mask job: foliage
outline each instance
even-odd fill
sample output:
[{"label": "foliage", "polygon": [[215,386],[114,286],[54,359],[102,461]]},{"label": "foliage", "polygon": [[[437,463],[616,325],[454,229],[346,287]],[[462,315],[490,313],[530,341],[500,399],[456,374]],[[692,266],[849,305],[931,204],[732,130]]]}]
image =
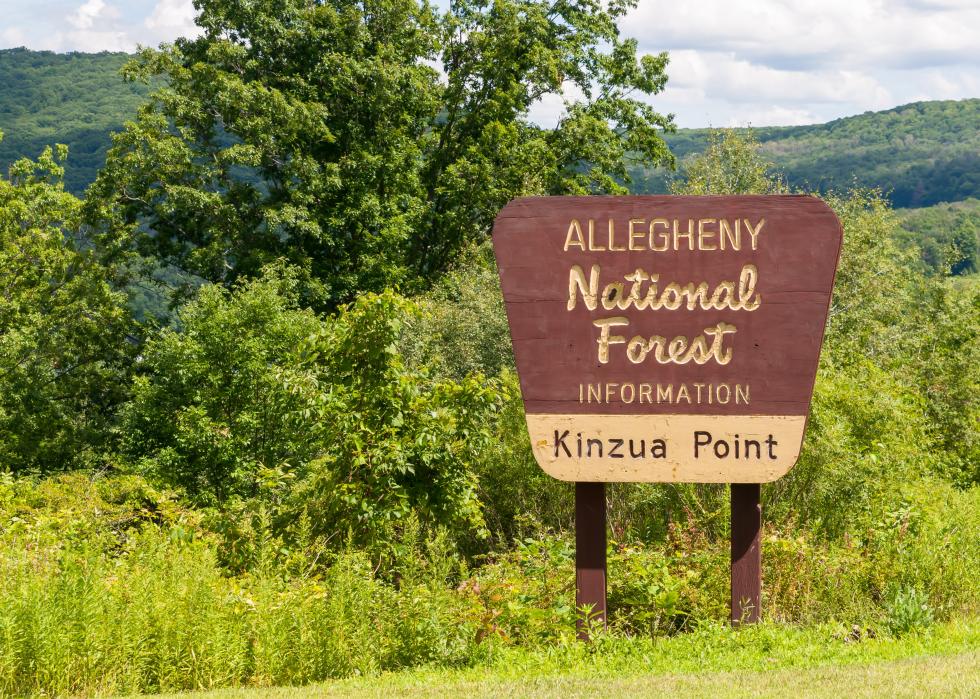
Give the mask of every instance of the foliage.
[{"label": "foliage", "polygon": [[485,445],[474,465],[474,471],[478,482],[480,503],[482,502],[493,551],[510,546],[516,540],[543,536],[549,531],[570,529],[572,525],[574,495],[572,484],[554,479],[543,472],[537,464],[531,452],[518,378],[515,373],[508,370],[500,376],[498,385],[501,392],[502,406],[492,427],[496,438]]},{"label": "foliage", "polygon": [[35,157],[47,146],[62,143],[69,147],[65,183],[68,191],[79,195],[94,180],[98,169],[103,165],[111,141],[109,133],[122,128],[123,123],[142,101],[148,91],[145,85],[124,82],[120,74],[121,67],[132,57],[127,54],[102,52],[97,54],[69,53],[64,54],[16,48],[0,50],[0,129],[9,135],[0,145],[0,168],[3,172],[21,157]]},{"label": "foliage", "polygon": [[288,460],[301,464],[317,455],[321,428],[315,413],[326,399],[318,385],[314,365],[323,346],[320,321],[312,312],[295,309],[294,278],[274,275],[245,287],[235,297],[217,287],[204,287],[195,301],[181,309],[178,329],[165,329],[147,343],[133,389],[133,398],[124,411],[124,450],[131,458],[144,460],[140,467],[194,495],[210,495],[222,500],[233,494],[256,495],[264,482],[286,476],[291,469]]},{"label": "foliage", "polygon": [[183,489],[200,503],[222,503],[231,498],[253,498],[284,507],[292,518],[305,511],[316,515],[318,529],[329,532],[352,530],[358,538],[380,533],[387,523],[417,511],[426,519],[456,526],[461,534],[483,529],[471,466],[489,436],[486,423],[496,410],[494,385],[473,377],[455,381],[429,381],[424,371],[406,371],[396,345],[403,316],[412,312],[410,303],[392,294],[366,295],[328,320],[298,307],[297,278],[288,268],[277,267],[256,280],[241,282],[232,292],[208,284],[180,313],[178,329],[165,329],[147,343],[131,401],[124,411],[125,454],[144,472]]},{"label": "foliage", "polygon": [[332,429],[328,448],[311,467],[311,477],[292,493],[293,506],[318,518],[327,532],[335,531],[352,517],[376,527],[403,519],[415,509],[431,520],[450,526],[458,536],[485,536],[483,510],[477,497],[474,467],[487,444],[493,439],[492,428],[501,398],[497,384],[475,374],[459,381],[429,380],[424,372],[406,370],[396,345],[401,325],[398,312],[409,307],[391,293],[362,296],[348,311],[340,313],[330,335],[329,376],[334,378],[334,405],[326,417]]},{"label": "foliage", "polygon": [[710,132],[705,152],[687,164],[684,180],[677,180],[670,185],[672,194],[693,195],[725,194],[732,195],[755,194],[781,194],[787,191],[779,178],[769,174],[772,166],[759,152],[758,143],[750,132],[743,135],[730,129]]},{"label": "foliage", "polygon": [[980,556],[980,489],[962,492],[940,485],[910,487],[904,508],[884,514],[865,538],[830,546],[804,532],[763,531],[766,617],[810,626],[768,624],[736,633],[722,624],[727,614],[727,541],[711,541],[693,529],[677,531],[664,543],[612,544],[609,552],[611,629],[590,647],[574,641],[573,550],[568,537],[539,535],[489,557],[473,572],[460,567],[444,535],[426,536],[421,529],[408,527],[403,547],[389,564],[397,578],[382,576],[363,551],[325,547],[322,541],[307,541],[287,560],[278,550],[283,542],[271,542],[248,570],[230,571],[220,563],[228,541],[174,493],[158,489],[136,476],[107,477],[79,472],[41,479],[0,477],[0,692],[12,695],[161,692],[235,685],[295,684],[417,666],[454,667],[541,653],[579,664],[594,656],[632,649],[646,657],[663,643],[674,649],[675,663],[691,662],[708,654],[716,662],[732,662],[723,650],[736,635],[741,653],[758,641],[770,656],[786,636],[807,635],[793,642],[796,652],[842,654],[850,641],[901,632],[980,611],[980,598],[973,580]]},{"label": "foliage", "polygon": [[[27,481],[0,481],[0,688],[3,695],[156,692],[206,688],[246,683],[297,683],[429,663],[452,666],[478,658],[468,600],[447,589],[444,580],[419,578],[395,587],[378,579],[364,553],[342,552],[303,576],[289,576],[282,570],[262,570],[232,579],[216,564],[217,540],[199,527],[193,512],[174,508],[171,499],[131,479],[119,484],[76,476],[38,484],[48,497],[38,498]],[[171,512],[148,519],[143,514],[154,505]]]},{"label": "foliage", "polygon": [[[460,0],[442,15],[418,0],[376,0],[360,5],[293,0],[275,4],[214,0],[199,3],[202,37],[143,52],[126,68],[129,78],[167,82],[115,139],[105,166],[89,193],[93,224],[121,219],[146,227],[137,242],[143,251],[211,282],[229,284],[241,277],[254,277],[264,265],[282,256],[303,270],[304,304],[329,309],[351,300],[359,290],[424,286],[431,276],[445,269],[465,244],[485,238],[496,212],[513,197],[521,194],[621,192],[626,160],[671,162],[660,135],[673,124],[638,97],[664,88],[666,55],[638,57],[636,40],[620,39],[616,22],[632,5],[627,1],[576,0],[555,4],[538,0]],[[566,110],[556,129],[542,129],[527,121],[529,107],[548,94],[566,97]],[[568,97],[572,85],[584,95],[578,100]],[[441,63],[445,81],[431,64]]]},{"label": "foliage", "polygon": [[414,366],[429,366],[441,376],[458,379],[477,372],[493,377],[505,369],[515,369],[503,299],[490,245],[488,241],[478,247],[465,250],[453,267],[434,284],[432,289],[416,297],[421,313],[408,318],[401,342],[407,361]]},{"label": "foliage", "polygon": [[967,274],[980,270],[980,200],[973,198],[951,204],[943,203],[928,207],[900,212],[902,231],[898,239],[904,244],[919,248],[922,261],[928,271],[935,273]]},{"label": "foliage", "polygon": [[848,364],[870,360],[880,366],[887,366],[890,360],[900,357],[905,368],[913,368],[908,358],[924,323],[928,322],[924,301],[929,280],[911,271],[914,266],[914,252],[899,247],[896,240],[898,219],[878,190],[854,190],[844,195],[832,195],[827,199],[843,225],[844,238],[826,333],[827,355],[834,360]]},{"label": "foliage", "polygon": [[959,483],[980,483],[980,285],[947,283],[933,289],[929,299],[928,309],[931,317],[928,332],[923,339],[922,363],[919,374],[920,389],[924,395],[930,436],[943,454],[949,477]]},{"label": "foliage", "polygon": [[887,629],[892,636],[901,636],[911,632],[924,630],[933,624],[933,614],[926,597],[915,588],[903,588],[896,591],[889,605],[888,610]]},{"label": "foliage", "polygon": [[78,240],[81,202],[63,189],[61,161],[65,158],[64,146],[56,152],[48,147],[37,162],[21,159],[11,167],[10,180],[0,178],[0,264],[3,292],[0,298],[0,469],[18,472],[60,470],[98,461],[101,451],[112,443],[111,426],[115,407],[124,399],[131,349],[126,336],[132,326],[120,295],[110,289],[109,276]]},{"label": "foliage", "polygon": [[546,536],[526,539],[516,542],[513,551],[491,555],[473,577],[460,585],[460,590],[478,599],[482,610],[478,635],[480,639],[496,639],[509,644],[532,644],[570,638],[573,633],[576,616],[574,588],[574,550],[567,539]]}]

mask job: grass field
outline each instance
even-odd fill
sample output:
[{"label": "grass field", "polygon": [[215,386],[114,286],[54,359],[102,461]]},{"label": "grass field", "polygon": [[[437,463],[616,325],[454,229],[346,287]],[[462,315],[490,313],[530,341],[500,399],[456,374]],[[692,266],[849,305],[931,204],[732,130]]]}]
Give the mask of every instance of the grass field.
[{"label": "grass field", "polygon": [[830,666],[800,670],[722,672],[672,675],[648,674],[616,678],[583,677],[574,675],[554,676],[533,676],[527,679],[496,680],[491,675],[481,679],[454,678],[448,675],[405,679],[394,675],[367,682],[342,682],[306,687],[218,691],[184,696],[234,699],[292,699],[300,697],[382,697],[395,696],[430,697],[499,697],[503,696],[544,697],[646,696],[651,697],[686,696],[707,697],[845,697],[852,699],[867,697],[980,697],[980,652],[952,655],[924,657],[864,665]]},{"label": "grass field", "polygon": [[926,633],[899,639],[845,640],[847,636],[830,628],[801,630],[771,625],[740,632],[714,628],[657,642],[616,640],[592,649],[572,645],[532,654],[505,651],[488,666],[457,670],[421,670],[337,681],[300,688],[232,689],[181,695],[186,699],[289,699],[312,696],[347,697],[495,697],[502,696],[545,697],[644,696],[779,697],[980,697],[980,621],[939,626]]}]

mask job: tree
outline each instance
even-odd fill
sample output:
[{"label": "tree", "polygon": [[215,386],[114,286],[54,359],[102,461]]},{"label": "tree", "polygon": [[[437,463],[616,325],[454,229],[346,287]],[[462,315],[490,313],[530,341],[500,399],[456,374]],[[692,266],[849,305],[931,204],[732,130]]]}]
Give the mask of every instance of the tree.
[{"label": "tree", "polygon": [[671,190],[673,194],[698,195],[710,195],[777,194],[786,193],[787,189],[778,176],[770,174],[774,165],[759,153],[758,143],[750,131],[738,132],[732,129],[710,131],[707,147],[704,152],[691,159],[684,167],[684,179],[672,183]]},{"label": "tree", "polygon": [[81,202],[63,189],[61,163],[68,154],[62,145],[56,150],[46,149],[36,163],[22,158],[11,167],[9,179],[0,178],[0,329],[0,468],[16,471],[48,471],[92,464],[112,440],[111,425],[115,409],[125,396],[132,345],[126,341],[131,324],[122,295],[112,290],[106,270],[97,264],[91,251],[78,244]]},{"label": "tree", "polygon": [[[444,268],[466,242],[485,239],[496,211],[516,195],[622,192],[630,158],[672,163],[660,134],[672,128],[671,117],[658,114],[640,98],[664,88],[667,54],[638,57],[636,41],[620,38],[615,21],[631,7],[631,0],[458,0],[441,16],[424,0],[245,2],[241,0],[198,0],[202,37],[143,52],[128,68],[129,78],[148,80],[161,75],[167,82],[115,140],[104,169],[90,191],[89,220],[99,229],[118,219],[142,226],[134,242],[139,249],[210,281],[230,286],[239,277],[253,277],[268,262],[283,257],[303,270],[303,302],[327,310],[352,299],[356,292],[400,285],[411,290]],[[565,112],[554,130],[538,127],[528,119],[530,107],[545,97],[564,99]]]},{"label": "tree", "polygon": [[406,369],[396,344],[406,315],[414,312],[411,303],[393,293],[365,294],[329,319],[299,307],[296,271],[276,264],[254,280],[241,280],[229,291],[218,285],[206,285],[180,310],[179,328],[166,329],[148,341],[131,402],[124,408],[124,453],[139,471],[183,490],[198,503],[222,503],[255,497],[293,520],[304,511],[315,514],[316,528],[325,532],[350,531],[359,539],[370,539],[394,520],[417,514],[424,523],[443,523],[469,533],[480,531],[483,519],[471,466],[490,437],[490,426],[501,401],[494,382],[475,377],[452,381],[431,380],[423,369]]},{"label": "tree", "polygon": [[908,210],[904,212],[901,223],[903,230],[900,240],[903,244],[920,248],[923,263],[929,271],[943,274],[962,275],[977,271],[980,228],[980,200],[970,199],[965,201],[948,204],[941,204],[921,209]]}]

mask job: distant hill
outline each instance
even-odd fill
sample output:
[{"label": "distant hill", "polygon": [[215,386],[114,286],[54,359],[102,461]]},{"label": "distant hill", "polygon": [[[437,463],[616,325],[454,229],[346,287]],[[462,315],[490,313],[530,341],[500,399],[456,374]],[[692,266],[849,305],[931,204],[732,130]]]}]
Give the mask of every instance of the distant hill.
[{"label": "distant hill", "polygon": [[37,52],[24,49],[0,50],[0,130],[5,134],[0,146],[0,167],[5,172],[10,163],[22,156],[36,157],[47,144],[64,143],[70,147],[65,183],[72,191],[80,192],[91,182],[104,161],[106,151],[110,144],[110,131],[120,129],[124,120],[132,118],[148,90],[143,86],[124,82],[118,71],[131,56],[123,53],[101,53],[97,54]]},{"label": "distant hill", "polygon": [[[843,188],[855,183],[883,188],[897,207],[919,207],[980,197],[980,98],[960,101],[920,102],[881,112],[872,112],[811,126],[753,128],[765,151],[792,186],[806,186],[823,191],[832,187]],[[123,82],[118,72],[129,56],[120,53],[64,54],[13,49],[0,51],[0,130],[6,134],[0,145],[0,168],[4,169],[19,156],[35,157],[45,145],[57,142],[68,144],[70,151],[66,182],[72,191],[79,192],[92,181],[110,143],[109,133],[134,116],[137,107],[145,97],[146,87]],[[705,148],[708,129],[683,129],[667,138],[680,162]],[[635,192],[665,192],[673,172],[639,169],[634,172]]]},{"label": "distant hill", "polygon": [[[880,112],[870,112],[817,125],[752,128],[764,151],[791,185],[825,191],[831,188],[845,188],[854,184],[880,187],[887,192],[896,207],[916,207],[980,197],[980,99],[919,102]],[[681,163],[706,147],[709,129],[685,129],[667,137],[668,142]],[[634,189],[639,192],[665,192],[672,174],[659,170],[634,170]]]}]

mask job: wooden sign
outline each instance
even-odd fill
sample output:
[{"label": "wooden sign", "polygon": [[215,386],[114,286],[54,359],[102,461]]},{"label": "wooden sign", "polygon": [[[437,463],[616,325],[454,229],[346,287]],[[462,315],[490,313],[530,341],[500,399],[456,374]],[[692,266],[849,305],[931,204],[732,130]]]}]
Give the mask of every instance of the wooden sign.
[{"label": "wooden sign", "polygon": [[796,463],[801,447],[842,239],[841,223],[823,201],[808,196],[632,196],[624,197],[544,197],[515,199],[496,217],[493,239],[533,450],[540,467],[556,478],[573,481],[701,482],[759,483],[778,479]]}]

